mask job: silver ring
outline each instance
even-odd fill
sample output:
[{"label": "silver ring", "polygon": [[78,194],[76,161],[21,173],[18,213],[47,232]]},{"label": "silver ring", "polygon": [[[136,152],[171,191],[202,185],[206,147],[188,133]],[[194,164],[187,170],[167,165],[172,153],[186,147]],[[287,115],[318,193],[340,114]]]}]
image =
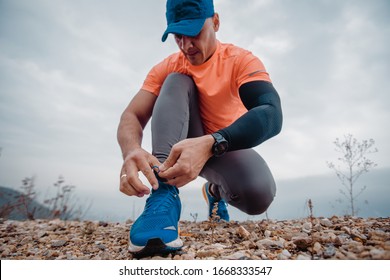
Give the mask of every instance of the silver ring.
[{"label": "silver ring", "polygon": [[122,174],[120,177],[121,180],[122,178],[127,177],[127,174]]}]

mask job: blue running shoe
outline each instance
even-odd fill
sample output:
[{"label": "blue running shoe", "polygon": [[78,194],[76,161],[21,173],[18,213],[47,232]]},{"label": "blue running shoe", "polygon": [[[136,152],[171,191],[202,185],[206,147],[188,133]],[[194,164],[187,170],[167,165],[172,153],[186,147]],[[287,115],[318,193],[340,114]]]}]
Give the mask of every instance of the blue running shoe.
[{"label": "blue running shoe", "polygon": [[179,236],[178,229],[178,222],[180,218],[181,208],[181,203],[178,189],[174,186],[159,182],[159,188],[153,191],[146,201],[146,204],[143,212],[133,224],[130,231],[129,246],[128,250],[136,257],[142,257],[154,255],[163,255],[180,249],[183,245],[183,243]]},{"label": "blue running shoe", "polygon": [[202,190],[202,192],[205,199],[209,207],[209,218],[212,218],[213,212],[214,207],[218,207],[216,213],[219,218],[218,220],[225,220],[227,223],[230,219],[229,214],[227,209],[227,205],[229,205],[222,199],[218,200],[214,197],[211,194],[209,189],[211,184],[207,182],[203,185]]}]

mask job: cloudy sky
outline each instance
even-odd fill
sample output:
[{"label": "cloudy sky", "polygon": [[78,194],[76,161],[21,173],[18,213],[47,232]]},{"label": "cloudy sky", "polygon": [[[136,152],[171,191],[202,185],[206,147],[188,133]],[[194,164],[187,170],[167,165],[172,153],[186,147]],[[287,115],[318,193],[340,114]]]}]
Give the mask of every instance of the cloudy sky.
[{"label": "cloudy sky", "polygon": [[[76,185],[79,192],[93,197],[104,196],[124,202],[128,201],[118,190],[121,155],[116,140],[116,130],[121,113],[140,87],[146,74],[152,66],[177,49],[171,37],[165,44],[160,41],[165,27],[165,1],[159,0],[129,1],[125,0],[102,1],[82,0],[0,0],[0,185],[18,188],[24,177],[35,176],[37,185],[49,188],[61,174],[69,184]],[[332,173],[326,166],[326,161],[335,161],[338,155],[332,143],[335,138],[350,133],[359,139],[374,139],[379,152],[369,156],[378,164],[378,168],[390,168],[390,133],[388,127],[390,112],[389,80],[390,66],[390,2],[386,0],[363,1],[257,0],[215,0],[216,11],[220,13],[221,25],[218,37],[221,41],[235,44],[250,50],[263,61],[282,100],[284,115],[284,126],[281,134],[256,148],[269,164],[277,180],[288,180]],[[150,150],[150,131],[145,131],[144,147]],[[198,180],[188,187],[195,187]]]}]

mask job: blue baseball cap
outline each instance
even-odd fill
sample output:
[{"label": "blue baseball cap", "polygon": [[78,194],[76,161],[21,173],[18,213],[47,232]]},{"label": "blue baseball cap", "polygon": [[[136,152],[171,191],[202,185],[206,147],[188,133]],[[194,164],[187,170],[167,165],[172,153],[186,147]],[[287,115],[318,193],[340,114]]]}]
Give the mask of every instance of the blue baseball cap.
[{"label": "blue baseball cap", "polygon": [[165,42],[167,38],[169,33],[179,34],[192,37],[198,35],[202,28],[206,19],[214,15],[214,9],[213,0],[168,0],[166,6],[166,10],[167,28],[164,33],[162,37],[162,41]]}]

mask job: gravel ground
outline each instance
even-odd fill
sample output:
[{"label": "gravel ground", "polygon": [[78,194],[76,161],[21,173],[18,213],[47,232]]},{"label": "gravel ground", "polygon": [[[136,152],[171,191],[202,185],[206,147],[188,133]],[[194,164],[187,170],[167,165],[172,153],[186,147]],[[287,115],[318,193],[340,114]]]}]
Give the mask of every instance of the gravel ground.
[{"label": "gravel ground", "polygon": [[[234,221],[228,222],[213,223],[209,221],[198,222],[180,221],[180,235],[184,242],[184,246],[181,251],[165,256],[149,257],[145,259],[263,259],[269,260],[308,259],[390,259],[390,218],[372,218],[338,217],[334,216],[330,218],[312,218],[282,221],[270,220],[238,222]],[[19,221],[6,220],[0,222],[0,259],[26,259],[36,260],[67,259],[76,260],[94,259],[125,260],[134,258],[127,250],[129,229],[132,224],[132,220],[125,223],[114,223],[98,221],[73,221],[51,220]]]}]

